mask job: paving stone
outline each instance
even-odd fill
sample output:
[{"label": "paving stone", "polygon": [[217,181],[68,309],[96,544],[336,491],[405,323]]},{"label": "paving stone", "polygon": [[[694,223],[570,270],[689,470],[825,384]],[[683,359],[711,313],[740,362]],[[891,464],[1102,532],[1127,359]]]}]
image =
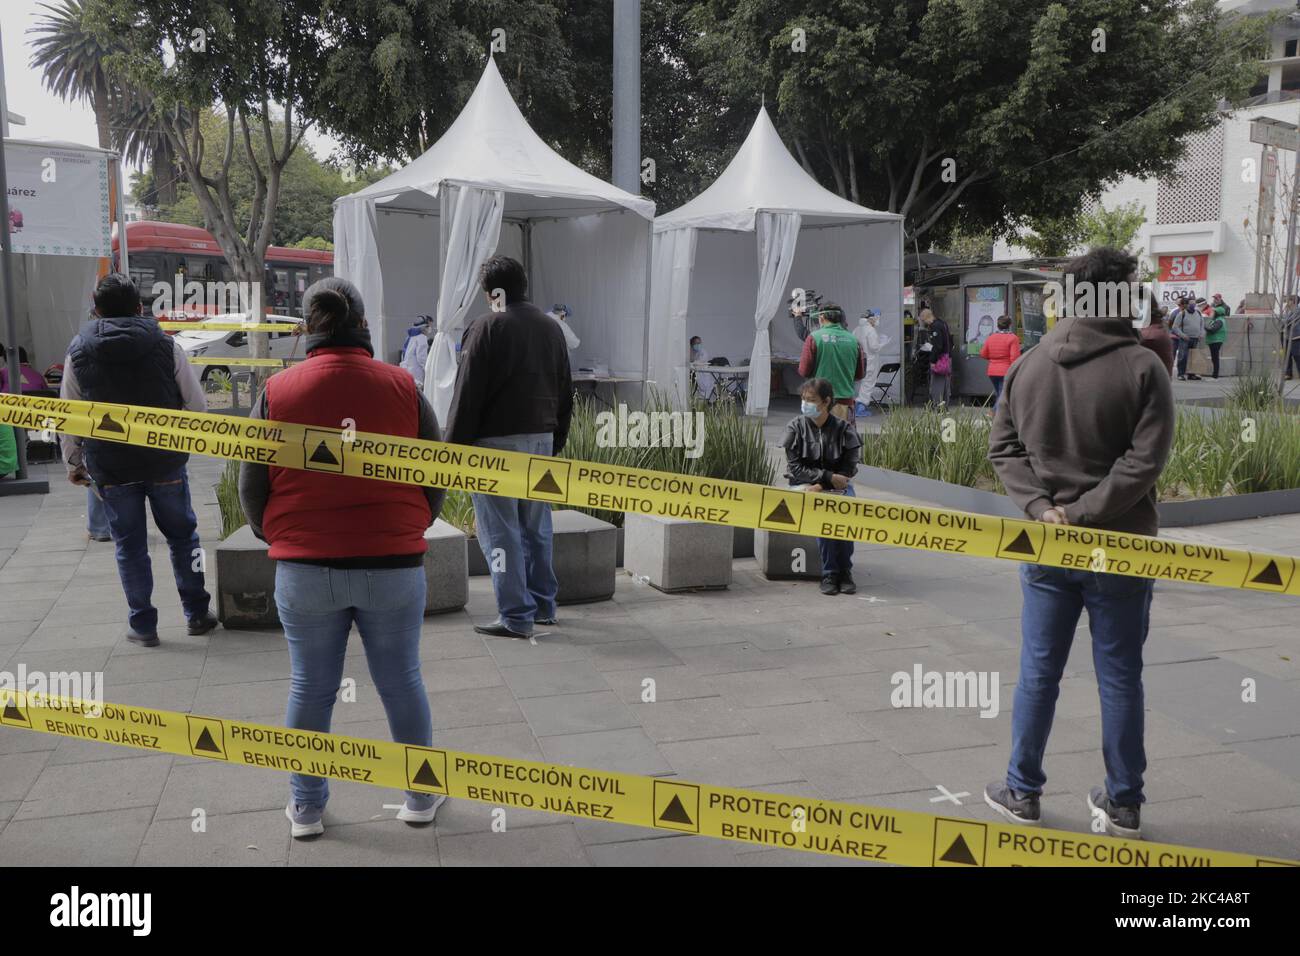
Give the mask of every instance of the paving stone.
[{"label": "paving stone", "polygon": [[677,657],[697,674],[705,677],[716,675],[777,668],[779,664],[758,647],[746,641],[697,647],[680,647],[673,650]]},{"label": "paving stone", "polygon": [[757,734],[748,736],[734,736],[667,743],[661,743],[658,748],[680,777],[691,782],[737,787],[746,787],[804,779],[804,775],[788,758],[786,753],[777,750]]},{"label": "paving stone", "polygon": [[[1300,713],[1300,693],[1281,680],[1246,668],[1236,662],[1216,659],[1207,661],[1143,669],[1146,698],[1161,710],[1198,732],[1224,743],[1277,736],[1280,727],[1295,726],[1294,715]],[[1257,700],[1249,703],[1242,700],[1243,682],[1247,677],[1256,682]]]},{"label": "paving stone", "polygon": [[808,745],[823,745],[876,739],[861,720],[851,717],[835,705],[822,701],[745,708],[737,712],[739,716],[773,746],[779,749],[785,749]]},{"label": "paving stone", "polygon": [[587,661],[574,661],[557,663],[524,665],[500,668],[501,676],[518,699],[569,694],[577,694],[610,689],[606,678]]},{"label": "paving stone", "polygon": [[928,781],[897,754],[882,744],[873,742],[848,743],[781,750],[782,757],[798,770],[798,776],[816,786],[831,799],[842,799],[851,795],[894,793],[925,788]]},{"label": "paving stone", "polygon": [[[290,866],[349,866],[382,867],[399,866],[424,867],[440,865],[437,827],[411,827],[394,819],[354,824],[330,825],[327,812],[325,833],[317,839],[292,840],[288,849]],[[281,812],[281,823],[288,825]]]},{"label": "paving stone", "polygon": [[[160,797],[155,799],[157,806],[157,819],[191,818],[195,808],[202,808],[209,816],[275,809],[282,812],[289,795],[289,774],[282,772],[206,759],[199,762],[177,762],[171,769]],[[331,792],[341,783],[331,780]],[[125,763],[114,760],[113,765]]]},{"label": "paving stone", "polygon": [[[208,814],[204,820],[202,832],[194,832],[195,818],[162,819],[154,820],[144,835],[135,863],[140,866],[281,866],[290,860],[290,824],[282,809],[223,814]],[[334,827],[326,831],[329,836],[336,836]]]},{"label": "paving stone", "polygon": [[[157,806],[172,765],[171,756],[157,755],[63,765],[46,764],[28,791],[21,806],[15,814],[14,820],[87,814],[114,809]],[[18,754],[0,759],[9,761],[18,759]]]},{"label": "paving stone", "polygon": [[822,695],[807,681],[773,669],[714,675],[707,680],[722,696],[738,706],[751,707],[769,705],[802,703],[822,699]]},{"label": "paving stone", "polygon": [[684,700],[662,700],[652,703],[639,703],[631,705],[629,709],[634,718],[638,720],[650,738],[658,743],[743,735],[752,736],[756,729],[746,719],[742,710],[718,697],[706,697]]},{"label": "paving stone", "polygon": [[633,727],[638,724],[628,709],[611,690],[581,694],[528,698],[519,701],[519,706],[537,736],[542,737],[585,733],[603,730],[614,730]]},{"label": "paving stone", "polygon": [[[8,752],[0,756],[0,800],[9,801],[23,801],[31,792],[49,761],[50,751],[42,749],[36,750]],[[29,731],[18,730],[31,738],[42,738],[57,742],[57,738],[47,738]]]},{"label": "paving stone", "polygon": [[623,670],[631,668],[648,668],[674,666],[681,663],[680,659],[655,639],[642,640],[590,645],[588,649],[591,663],[598,671]]},{"label": "paving stone", "polygon": [[627,704],[641,703],[645,694],[650,688],[644,682],[652,680],[655,699],[659,702],[717,696],[716,690],[692,668],[682,665],[680,666],[611,671],[606,671],[601,675],[618,696]]},{"label": "paving stone", "polygon": [[0,835],[0,865],[42,866],[80,868],[91,866],[130,866],[135,860],[142,840],[150,825],[154,810],[152,806],[84,813],[68,816],[10,820]]},{"label": "paving stone", "polygon": [[454,835],[439,838],[438,844],[441,866],[589,866],[589,860],[570,823],[547,826],[522,827],[497,833]]},{"label": "paving stone", "polygon": [[900,754],[907,754],[950,750],[961,747],[977,747],[997,743],[1002,736],[992,720],[979,717],[976,712],[951,709],[901,708],[856,714],[868,734],[865,739],[878,740]]},{"label": "paving stone", "polygon": [[1192,794],[1200,795],[1233,812],[1285,808],[1296,808],[1300,814],[1300,785],[1294,777],[1289,777],[1260,763],[1245,754],[1230,752],[1150,761],[1151,770],[1156,768],[1186,785]]},{"label": "paving stone", "polygon": [[676,836],[668,839],[635,841],[589,845],[586,852],[595,866],[657,867],[662,866],[734,866],[737,861],[734,847],[738,845],[728,841],[696,836]]},{"label": "paving stone", "polygon": [[638,726],[637,728],[543,737],[538,740],[547,761],[573,766],[617,772],[654,776],[671,774],[673,769],[659,749]]},{"label": "paving stone", "polygon": [[441,692],[429,695],[434,729],[473,727],[492,724],[506,724],[524,721],[521,710],[506,686],[493,687]]}]

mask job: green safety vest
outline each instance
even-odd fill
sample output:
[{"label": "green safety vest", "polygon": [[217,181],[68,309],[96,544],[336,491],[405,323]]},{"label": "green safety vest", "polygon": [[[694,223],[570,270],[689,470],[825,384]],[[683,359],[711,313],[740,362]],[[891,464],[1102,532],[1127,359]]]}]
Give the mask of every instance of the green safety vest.
[{"label": "green safety vest", "polygon": [[855,376],[858,367],[859,343],[853,334],[838,324],[821,327],[812,333],[815,342],[816,356],[815,376],[830,381],[835,399],[847,399],[853,397]]}]

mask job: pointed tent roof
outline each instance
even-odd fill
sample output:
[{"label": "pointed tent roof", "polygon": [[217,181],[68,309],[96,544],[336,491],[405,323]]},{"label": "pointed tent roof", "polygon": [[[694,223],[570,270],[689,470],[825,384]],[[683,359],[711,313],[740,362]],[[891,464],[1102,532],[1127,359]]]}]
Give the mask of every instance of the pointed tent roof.
[{"label": "pointed tent roof", "polygon": [[764,105],[745,140],[727,167],[707,189],[684,205],[656,219],[655,232],[687,226],[745,231],[754,231],[756,212],[801,212],[805,224],[820,224],[901,220],[900,215],[875,211],[848,201],[824,188],[806,172],[785,147]]},{"label": "pointed tent roof", "polygon": [[653,202],[622,190],[586,172],[564,159],[532,130],[510,94],[493,59],[489,59],[478,84],[456,120],[433,146],[406,166],[366,188],[340,198],[337,202],[369,200],[398,207],[436,208],[435,200],[442,182],[463,183],[506,191],[506,213],[530,216],[553,215],[579,215],[624,208],[650,220],[655,215]]}]

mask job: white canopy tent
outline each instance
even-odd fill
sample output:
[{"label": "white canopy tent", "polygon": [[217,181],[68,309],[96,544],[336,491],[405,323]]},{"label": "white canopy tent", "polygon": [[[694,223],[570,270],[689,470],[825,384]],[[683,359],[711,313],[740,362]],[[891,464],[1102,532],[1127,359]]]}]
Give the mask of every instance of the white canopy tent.
[{"label": "white canopy tent", "polygon": [[551,149],[527,124],[490,58],[477,87],[454,123],[432,147],[403,169],[334,203],[335,273],[356,283],[366,304],[377,358],[395,362],[406,329],[419,314],[436,314],[437,329],[426,367],[425,392],[444,423],[451,402],[458,348],[466,320],[488,308],[476,278],[480,264],[497,252],[519,258],[530,276],[530,298],[545,310],[553,303],[567,303],[573,310],[570,323],[581,339],[577,362],[608,369],[610,375],[644,381],[647,368],[650,246],[654,204],[584,172]]},{"label": "white canopy tent", "polygon": [[[884,349],[883,362],[898,361],[902,342],[903,216],[863,208],[821,187],[786,150],[765,108],[761,108],[752,129],[729,165],[705,192],[655,221],[651,318],[650,382],[685,402],[689,388],[689,337],[700,334],[712,356],[726,355],[735,365],[748,356],[750,370],[746,412],[759,415],[767,414],[772,355],[798,358],[802,344],[791,322],[771,322],[795,288],[812,289],[843,306],[851,330],[867,307],[881,310],[880,331],[892,341]],[[901,386],[889,397],[897,402]]]}]

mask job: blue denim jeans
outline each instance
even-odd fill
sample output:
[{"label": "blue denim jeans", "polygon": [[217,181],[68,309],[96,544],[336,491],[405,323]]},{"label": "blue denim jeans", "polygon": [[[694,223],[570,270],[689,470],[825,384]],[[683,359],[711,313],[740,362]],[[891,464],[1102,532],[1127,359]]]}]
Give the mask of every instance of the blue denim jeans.
[{"label": "blue denim jeans", "polygon": [[107,538],[112,536],[103,502],[96,495],[94,489],[87,487],[87,533],[96,538]]},{"label": "blue denim jeans", "polygon": [[994,389],[994,402],[993,409],[995,412],[1000,404],[1000,399],[1004,380],[1004,376],[989,376]]},{"label": "blue denim jeans", "polygon": [[1088,610],[1095,673],[1101,703],[1102,741],[1108,796],[1121,807],[1144,803],[1143,774],[1146,768],[1142,674],[1142,649],[1148,632],[1153,583],[1150,579],[1024,564],[1020,570],[1023,597],[1021,658],[1012,716],[1012,750],[1006,784],[1019,793],[1041,794],[1046,778],[1043,759],[1059,692],[1059,686],[1082,609]]},{"label": "blue denim jeans", "polygon": [[[854,543],[850,541],[827,538],[817,538],[823,575],[845,573],[852,572],[852,558],[854,551]],[[851,483],[841,492],[828,492],[852,497],[856,497]]]},{"label": "blue denim jeans", "polygon": [[[500,622],[517,633],[532,634],[535,619],[553,619],[556,615],[557,582],[552,563],[552,519],[550,503],[479,494],[472,496],[476,523],[476,534],[491,574]],[[475,444],[482,447],[516,451],[539,455],[551,455],[554,437],[549,433],[533,433],[479,439]]]},{"label": "blue denim jeans", "polygon": [[1177,350],[1176,365],[1177,375],[1181,377],[1186,376],[1190,351],[1198,347],[1199,338],[1188,338],[1184,337],[1177,340]]},{"label": "blue denim jeans", "polygon": [[[276,567],[275,600],[290,652],[291,682],[285,724],[290,728],[329,732],[336,696],[344,675],[345,652],[354,620],[360,633],[370,674],[384,707],[394,742],[428,747],[431,743],[431,713],[420,669],[419,647],[426,595],[424,567],[374,570],[336,569],[281,560]],[[330,794],[327,779],[298,773],[290,775],[293,801],[301,806],[324,808]],[[410,793],[411,799],[425,807],[431,801],[428,794]]]},{"label": "blue denim jeans", "polygon": [[209,610],[210,596],[206,590],[196,518],[192,509],[187,474],[183,467],[176,472],[156,481],[97,486],[115,546],[119,574],[129,606],[129,624],[132,630],[143,635],[156,635],[158,616],[151,602],[153,585],[152,565],[148,550],[147,502],[157,527],[168,543],[173,573],[186,618],[191,621],[203,618]]}]

